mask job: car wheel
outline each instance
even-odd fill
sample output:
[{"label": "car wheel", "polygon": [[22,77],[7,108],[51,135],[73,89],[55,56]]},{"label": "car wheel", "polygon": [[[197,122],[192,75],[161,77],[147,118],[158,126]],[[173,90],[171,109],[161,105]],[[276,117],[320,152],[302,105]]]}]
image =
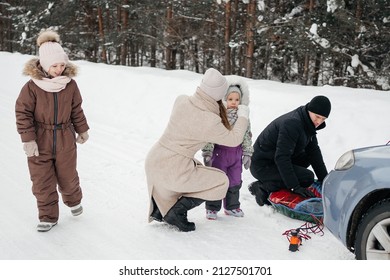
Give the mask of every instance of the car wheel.
[{"label": "car wheel", "polygon": [[356,258],[364,260],[366,259],[389,260],[390,258],[390,199],[384,199],[371,207],[363,217],[357,231],[355,242],[355,252]]}]

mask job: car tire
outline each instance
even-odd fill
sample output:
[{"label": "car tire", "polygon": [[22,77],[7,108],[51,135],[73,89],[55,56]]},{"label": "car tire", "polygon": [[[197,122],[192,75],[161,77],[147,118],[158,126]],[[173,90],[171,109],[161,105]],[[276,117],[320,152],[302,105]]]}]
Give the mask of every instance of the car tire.
[{"label": "car tire", "polygon": [[363,217],[358,227],[355,242],[355,251],[356,259],[363,260],[369,259],[388,260],[390,259],[390,199],[385,199],[373,205],[366,213]]}]

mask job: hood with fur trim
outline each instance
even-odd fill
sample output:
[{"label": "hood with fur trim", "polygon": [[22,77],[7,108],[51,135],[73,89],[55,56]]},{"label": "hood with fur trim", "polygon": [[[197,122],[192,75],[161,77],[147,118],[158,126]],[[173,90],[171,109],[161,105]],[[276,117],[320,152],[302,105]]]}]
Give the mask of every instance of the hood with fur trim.
[{"label": "hood with fur trim", "polygon": [[[249,104],[250,99],[249,96],[249,90],[248,86],[246,82],[242,77],[234,75],[229,75],[231,76],[226,76],[226,77],[229,87],[234,85],[239,87],[241,91],[242,95],[241,97],[240,104],[248,106]],[[227,96],[225,95],[223,99],[223,103],[225,104],[226,107],[226,100]]]},{"label": "hood with fur trim", "polygon": [[[42,66],[41,66],[38,58],[33,58],[26,63],[23,70],[23,74],[32,78],[36,79],[41,80],[44,78],[48,78],[48,74],[43,70]],[[70,78],[72,78],[76,76],[78,70],[76,65],[70,62],[68,62],[64,71],[61,76],[66,76]]]}]

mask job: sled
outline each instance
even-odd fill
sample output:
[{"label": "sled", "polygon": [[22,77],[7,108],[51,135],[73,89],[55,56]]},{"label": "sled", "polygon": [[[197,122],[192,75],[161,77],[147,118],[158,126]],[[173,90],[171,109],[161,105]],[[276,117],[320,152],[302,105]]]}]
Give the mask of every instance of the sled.
[{"label": "sled", "polygon": [[312,198],[306,198],[301,196],[286,189],[283,189],[276,192],[271,193],[268,199],[274,209],[282,214],[291,218],[309,222],[313,223],[317,223],[322,220],[323,216],[323,208],[321,192],[321,183],[315,182],[307,189],[313,192],[316,197]]}]

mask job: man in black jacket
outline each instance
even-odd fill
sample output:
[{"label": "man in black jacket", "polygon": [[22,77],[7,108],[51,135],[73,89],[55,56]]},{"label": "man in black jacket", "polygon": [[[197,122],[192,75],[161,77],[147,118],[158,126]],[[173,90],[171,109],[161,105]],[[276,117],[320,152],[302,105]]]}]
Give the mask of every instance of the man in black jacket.
[{"label": "man in black jacket", "polygon": [[305,197],[312,197],[315,195],[306,189],[314,182],[314,173],[307,168],[311,165],[320,183],[328,174],[316,136],[316,131],[322,129],[326,126],[325,121],[328,117],[331,110],[331,104],[328,98],[324,96],[316,96],[309,103],[279,117],[270,123],[261,133],[254,144],[254,152],[252,156],[252,163],[250,169],[251,173],[258,181],[253,182],[248,186],[249,190],[256,198],[256,202],[261,206],[265,204],[270,204],[267,199],[270,193],[286,188]]}]

